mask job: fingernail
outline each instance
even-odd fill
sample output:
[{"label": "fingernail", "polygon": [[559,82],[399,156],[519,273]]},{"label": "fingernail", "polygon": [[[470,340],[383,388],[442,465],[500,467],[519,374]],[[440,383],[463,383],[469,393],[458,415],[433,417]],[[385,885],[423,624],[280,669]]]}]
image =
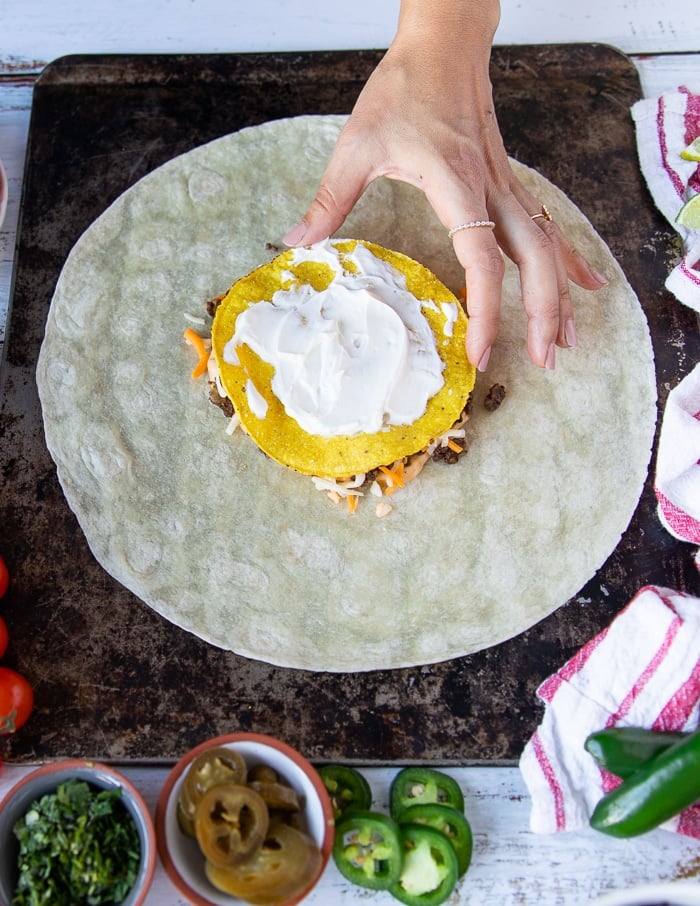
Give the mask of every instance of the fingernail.
[{"label": "fingernail", "polygon": [[553,343],[549,346],[545,362],[545,368],[548,370],[554,370],[555,366],[555,345]]},{"label": "fingernail", "polygon": [[477,366],[477,371],[484,372],[487,368],[490,357],[491,351],[491,347],[488,347],[484,352]]},{"label": "fingernail", "polygon": [[570,319],[565,322],[564,329],[564,336],[566,344],[570,348],[574,348],[578,346],[578,337],[573,319]]},{"label": "fingernail", "polygon": [[284,237],[282,241],[289,246],[297,246],[303,239],[308,229],[308,224],[303,220],[302,220],[290,229],[288,233]]},{"label": "fingernail", "polygon": [[609,281],[607,277],[595,269],[591,267],[591,272],[596,279],[603,285],[607,285]]}]

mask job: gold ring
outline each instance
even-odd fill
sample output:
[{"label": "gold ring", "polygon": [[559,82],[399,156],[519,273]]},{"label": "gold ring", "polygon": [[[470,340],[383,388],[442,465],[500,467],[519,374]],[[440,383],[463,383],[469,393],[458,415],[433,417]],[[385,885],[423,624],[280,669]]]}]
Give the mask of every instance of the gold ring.
[{"label": "gold ring", "polygon": [[552,222],[552,217],[549,211],[545,205],[541,205],[541,211],[531,216],[531,220],[535,220],[538,218],[542,218],[546,221]]},{"label": "gold ring", "polygon": [[448,231],[448,238],[451,240],[454,234],[462,230],[480,227],[486,227],[491,229],[495,229],[495,222],[488,220],[476,220],[478,221],[465,222],[454,227]]}]

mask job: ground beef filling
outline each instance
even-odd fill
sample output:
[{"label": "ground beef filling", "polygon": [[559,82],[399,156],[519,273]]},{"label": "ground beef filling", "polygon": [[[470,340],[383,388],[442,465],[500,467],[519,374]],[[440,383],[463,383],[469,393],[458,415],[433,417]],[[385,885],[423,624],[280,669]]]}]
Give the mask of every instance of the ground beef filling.
[{"label": "ground beef filling", "polygon": [[234,414],[234,406],[230,399],[226,396],[220,396],[216,383],[210,382],[209,387],[209,401],[220,409],[227,418],[232,418]]},{"label": "ground beef filling", "polygon": [[496,383],[489,390],[484,400],[484,407],[489,411],[494,411],[499,408],[505,397],[506,393],[506,389],[502,384]]}]

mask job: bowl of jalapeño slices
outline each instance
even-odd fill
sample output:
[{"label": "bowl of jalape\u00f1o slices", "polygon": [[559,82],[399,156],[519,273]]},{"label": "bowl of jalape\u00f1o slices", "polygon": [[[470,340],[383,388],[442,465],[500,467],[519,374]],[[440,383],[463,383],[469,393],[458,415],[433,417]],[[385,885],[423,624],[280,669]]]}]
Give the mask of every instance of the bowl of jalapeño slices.
[{"label": "bowl of jalape\u00f1o slices", "polygon": [[209,739],[186,754],[168,774],[155,811],[159,853],[169,877],[181,894],[194,906],[229,906],[236,901],[287,906],[300,902],[317,884],[331,855],[334,823],[329,795],[315,768],[286,743],[260,734],[240,732]]}]

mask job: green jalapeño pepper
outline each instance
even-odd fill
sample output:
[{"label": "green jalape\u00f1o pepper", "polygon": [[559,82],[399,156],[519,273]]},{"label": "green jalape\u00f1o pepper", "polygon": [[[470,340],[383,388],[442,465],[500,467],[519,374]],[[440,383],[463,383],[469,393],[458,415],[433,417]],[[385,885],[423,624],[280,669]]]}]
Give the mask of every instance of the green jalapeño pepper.
[{"label": "green jalape\u00f1o pepper", "polygon": [[399,879],[390,888],[390,892],[395,898],[409,906],[438,906],[448,899],[456,886],[458,875],[457,856],[448,838],[441,832],[431,827],[415,824],[406,824],[401,827],[401,837],[403,848],[403,865]]},{"label": "green jalape\u00f1o pepper", "polygon": [[357,770],[347,766],[331,764],[319,767],[318,772],[330,796],[335,820],[352,810],[366,810],[370,809],[372,798],[371,790],[367,781]]},{"label": "green jalape\u00f1o pepper", "polygon": [[395,822],[383,814],[365,811],[351,811],[336,824],[333,852],[334,861],[342,875],[354,884],[376,890],[389,889],[400,877],[403,857],[399,829]]},{"label": "green jalape\u00f1o pepper", "polygon": [[473,841],[471,828],[464,814],[451,806],[429,803],[425,803],[408,807],[401,814],[400,823],[401,827],[408,824],[417,824],[429,826],[443,833],[450,841],[457,857],[458,865],[458,873],[460,877],[466,872],[471,860]]},{"label": "green jalape\u00f1o pepper", "polygon": [[591,734],[585,739],[585,748],[600,767],[623,779],[630,776],[643,765],[671,746],[683,740],[688,735],[681,733],[664,733],[636,727],[612,727]]},{"label": "green jalape\u00f1o pepper", "polygon": [[641,767],[598,803],[590,819],[590,825],[595,829],[616,837],[630,837],[645,833],[673,817],[700,798],[700,731],[695,731],[654,757]]},{"label": "green jalape\u00f1o pepper", "polygon": [[402,770],[395,776],[390,789],[390,811],[395,820],[400,820],[402,812],[410,806],[427,803],[448,805],[463,813],[464,807],[464,799],[461,789],[453,778],[439,771],[420,767],[409,767]]}]

